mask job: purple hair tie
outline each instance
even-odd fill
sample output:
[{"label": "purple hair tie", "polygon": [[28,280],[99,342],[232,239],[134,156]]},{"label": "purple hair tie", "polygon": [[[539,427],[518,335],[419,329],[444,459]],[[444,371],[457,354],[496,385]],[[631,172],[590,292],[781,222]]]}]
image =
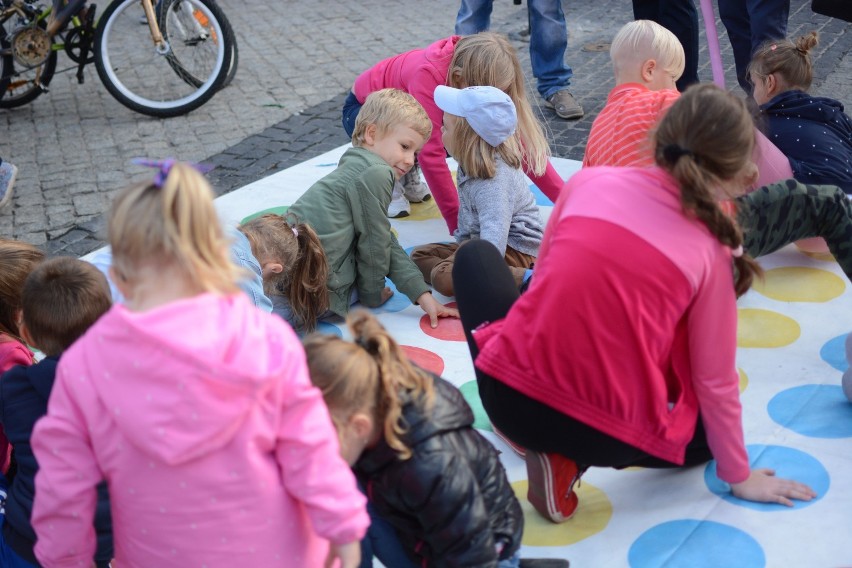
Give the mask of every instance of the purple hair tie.
[{"label": "purple hair tie", "polygon": [[[142,166],[156,168],[159,170],[153,180],[153,185],[158,188],[162,188],[171,169],[178,161],[173,158],[169,158],[162,160],[155,160],[144,158],[133,158],[130,163]],[[188,163],[201,174],[205,174],[213,168],[207,165]]]}]

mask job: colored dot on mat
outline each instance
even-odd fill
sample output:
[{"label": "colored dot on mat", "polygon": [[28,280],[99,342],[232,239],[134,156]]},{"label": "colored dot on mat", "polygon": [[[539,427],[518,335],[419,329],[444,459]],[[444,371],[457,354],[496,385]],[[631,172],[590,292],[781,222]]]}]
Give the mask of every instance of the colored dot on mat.
[{"label": "colored dot on mat", "polygon": [[405,217],[398,218],[397,221],[420,221],[432,219],[441,219],[441,214],[434,199],[430,199],[426,201],[418,203],[411,203],[411,211],[409,215]]},{"label": "colored dot on mat", "polygon": [[845,344],[848,334],[844,334],[833,338],[824,344],[820,351],[820,357],[827,363],[839,371],[844,372],[849,368],[849,363],[846,356]]},{"label": "colored dot on mat", "polygon": [[733,496],[727,483],[719,479],[716,473],[716,460],[711,461],[705,468],[704,479],[708,489],[730,503],[758,511],[771,512],[787,511],[807,507],[821,500],[830,487],[830,477],[824,466],[816,459],[803,451],[789,447],[773,445],[748,445],[747,449],[751,468],[769,468],[775,470],[777,477],[794,480],[809,485],[818,495],[810,501],[793,500],[793,508],[777,503],[759,503],[743,500]]},{"label": "colored dot on mat", "polygon": [[261,216],[268,213],[283,215],[289,210],[289,206],[278,206],[276,207],[268,208],[250,215],[241,220],[239,224],[244,224],[251,220]]},{"label": "colored dot on mat", "polygon": [[342,330],[338,326],[324,321],[320,321],[317,325],[316,331],[320,333],[337,335],[338,337],[342,337]]},{"label": "colored dot on mat", "polygon": [[737,347],[765,348],[783,347],[792,343],[797,340],[801,333],[799,325],[795,320],[774,311],[752,308],[738,308]]},{"label": "colored dot on mat", "polygon": [[553,202],[534,184],[530,184],[529,188],[535,199],[536,205],[543,206],[553,206]]},{"label": "colored dot on mat", "polygon": [[[424,314],[420,320],[420,329],[427,335],[436,339],[447,341],[458,341],[462,342],[466,341],[461,323],[458,318],[439,318],[437,328],[432,328],[428,314]],[[456,307],[456,302],[449,302],[446,306],[452,308]]]},{"label": "colored dot on mat", "polygon": [[798,386],[784,390],[774,396],[768,404],[768,413],[774,421],[784,427],[804,436],[819,438],[852,438],[852,406],[847,399],[840,386],[811,384]]},{"label": "colored dot on mat", "polygon": [[390,287],[394,292],[393,296],[386,302],[380,306],[371,309],[372,312],[378,314],[389,313],[393,313],[401,311],[407,307],[412,305],[408,297],[398,291],[395,285],[390,280],[386,278],[385,281],[386,286]]},{"label": "colored dot on mat", "polygon": [[663,522],[645,531],[633,542],[628,553],[628,563],[631,568],[647,568],[663,566],[674,568],[714,568],[724,566],[736,566],[742,568],[759,568],[765,566],[766,558],[762,548],[754,538],[738,528],[717,522],[688,519]]},{"label": "colored dot on mat", "polygon": [[473,411],[474,417],[474,422],[473,427],[480,430],[493,431],[490,420],[483,406],[479,393],[476,381],[470,381],[463,384],[459,388],[466,401]]},{"label": "colored dot on mat", "polygon": [[564,523],[554,524],[540,515],[527,500],[528,480],[520,480],[511,484],[516,496],[520,502],[524,516],[524,528],[522,544],[526,546],[564,546],[574,544],[603,531],[609,523],[613,513],[613,507],[605,493],[598,488],[584,481],[576,488],[579,504],[574,516]]},{"label": "colored dot on mat", "polygon": [[739,377],[739,392],[742,393],[745,391],[748,385],[748,378],[745,372],[741,368],[737,368],[738,373]]},{"label": "colored dot on mat", "polygon": [[412,362],[422,368],[437,375],[441,375],[445,367],[443,359],[435,353],[419,347],[404,345],[400,346]]},{"label": "colored dot on mat", "polygon": [[779,301],[796,302],[827,302],[839,296],[844,292],[846,285],[843,279],[829,271],[807,267],[796,266],[778,268],[767,270],[764,275],[764,279],[755,279],[752,288],[765,296]]}]

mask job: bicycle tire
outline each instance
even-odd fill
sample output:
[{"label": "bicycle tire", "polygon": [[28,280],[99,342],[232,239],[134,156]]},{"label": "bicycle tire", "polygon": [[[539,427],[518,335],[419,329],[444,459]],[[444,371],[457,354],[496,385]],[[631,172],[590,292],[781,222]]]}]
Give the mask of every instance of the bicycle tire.
[{"label": "bicycle tire", "polygon": [[[14,57],[10,55],[0,58],[0,94],[0,108],[16,108],[30,103],[46,91],[40,87],[48,87],[56,69],[57,55],[55,51],[51,51],[49,56],[42,65],[33,68],[16,71]],[[5,50],[11,47],[5,25],[0,25],[0,47]],[[36,77],[39,77],[40,86],[35,84]],[[42,28],[46,27],[43,21],[39,23]]]},{"label": "bicycle tire", "polygon": [[[157,4],[157,15],[158,23],[164,34],[168,36],[173,43],[181,38],[187,41],[199,23],[189,13],[180,14],[187,11],[181,9],[184,0],[160,0]],[[220,23],[230,31],[227,36],[232,38],[231,46],[231,62],[225,79],[220,87],[220,90],[230,84],[237,71],[239,55],[236,37],[228,19],[223,15]],[[179,76],[191,85],[198,86],[204,82],[186,66],[182,65],[178,57],[167,58],[168,63]]]},{"label": "bicycle tire", "polygon": [[[226,48],[233,42],[233,33],[221,10],[213,0],[180,0],[205,17],[205,34],[197,37],[193,43],[172,42],[164,25],[161,29],[168,48],[159,54],[153,44],[148,26],[140,23],[140,18],[144,16],[139,0],[117,0],[110,4],[100,18],[95,39],[95,63],[101,81],[113,97],[125,106],[139,113],[162,118],[182,115],[203,105],[218,91],[227,75],[231,59],[231,50]],[[204,82],[190,83],[180,70],[191,66],[194,76],[204,78]],[[223,41],[210,41],[210,37],[221,37]],[[180,61],[180,65],[175,65],[174,60]]]}]

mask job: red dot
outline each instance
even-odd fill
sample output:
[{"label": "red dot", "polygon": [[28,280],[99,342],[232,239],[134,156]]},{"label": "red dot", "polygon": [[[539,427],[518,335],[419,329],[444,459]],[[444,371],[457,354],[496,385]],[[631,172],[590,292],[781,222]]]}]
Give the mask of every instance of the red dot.
[{"label": "red dot", "polygon": [[435,353],[422,348],[411,346],[401,345],[401,347],[411,361],[420,367],[437,375],[442,375],[445,365],[443,359]]},{"label": "red dot", "polygon": [[[432,329],[428,314],[425,314],[420,321],[420,326],[422,331],[431,337],[441,340],[448,341],[458,341],[462,342],[466,341],[460,319],[456,318],[439,318],[437,328]],[[457,303],[451,302],[445,305],[450,308],[455,308]]]}]

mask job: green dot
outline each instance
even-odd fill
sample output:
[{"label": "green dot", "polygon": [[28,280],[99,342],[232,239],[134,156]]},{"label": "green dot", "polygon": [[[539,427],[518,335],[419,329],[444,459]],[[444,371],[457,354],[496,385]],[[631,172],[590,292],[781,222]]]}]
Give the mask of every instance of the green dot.
[{"label": "green dot", "polygon": [[286,214],[289,209],[289,206],[278,206],[263,210],[245,217],[239,224],[243,224],[265,214],[270,213],[281,215]]},{"label": "green dot", "polygon": [[479,395],[477,382],[473,381],[469,381],[461,386],[460,390],[474,413],[474,422],[473,427],[482,430],[492,431],[491,423],[483,406]]}]

